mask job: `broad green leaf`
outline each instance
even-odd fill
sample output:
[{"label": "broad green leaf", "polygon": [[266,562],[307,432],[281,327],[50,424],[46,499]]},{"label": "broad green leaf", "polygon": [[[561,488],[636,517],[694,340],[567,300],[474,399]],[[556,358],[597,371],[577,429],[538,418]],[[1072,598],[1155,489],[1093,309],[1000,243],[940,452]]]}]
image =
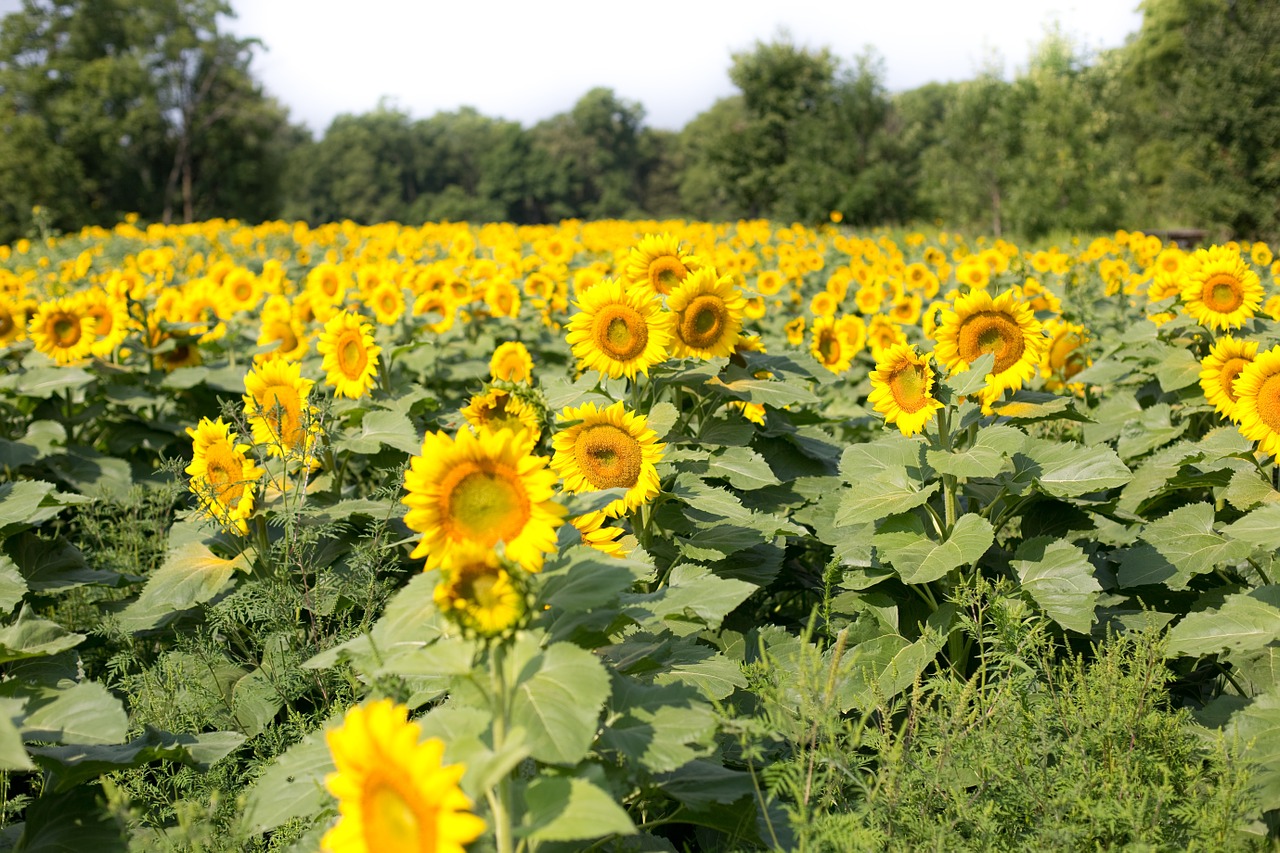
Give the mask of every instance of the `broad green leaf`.
[{"label": "broad green leaf", "polygon": [[716,562],[765,541],[767,536],[758,529],[737,524],[723,523],[698,528],[690,538],[680,542],[680,553],[691,560],[709,562]]},{"label": "broad green leaf", "polygon": [[733,770],[708,760],[697,759],[669,773],[659,775],[657,781],[662,790],[684,805],[693,808],[702,808],[717,803],[732,803],[755,792],[751,774],[745,771]]},{"label": "broad green leaf", "polygon": [[660,441],[665,438],[678,418],[679,413],[672,403],[662,400],[651,407],[645,417],[646,425],[655,432]]},{"label": "broad green leaf", "polygon": [[994,531],[990,523],[976,514],[965,514],[958,519],[948,539],[943,544],[937,544],[923,535],[903,547],[885,548],[885,554],[903,581],[910,584],[927,583],[945,577],[953,568],[978,561],[994,542]]},{"label": "broad green leaf", "polygon": [[610,694],[609,677],[599,659],[589,652],[569,643],[555,643],[542,650],[538,649],[536,638],[526,634],[521,636],[512,650],[508,661],[509,683],[515,683],[510,722],[525,729],[530,755],[537,760],[557,764],[574,765],[584,757],[594,737],[601,707]]},{"label": "broad green leaf", "polygon": [[129,631],[147,630],[165,624],[181,613],[211,599],[224,589],[238,570],[248,571],[251,567],[245,554],[229,559],[217,556],[203,542],[189,542],[170,551],[161,567],[151,576],[137,600],[118,615],[121,627]]},{"label": "broad green leaf", "polygon": [[1168,443],[1186,431],[1189,422],[1184,420],[1175,425],[1171,421],[1171,407],[1164,402],[1145,409],[1136,417],[1125,422],[1120,431],[1116,449],[1121,458],[1125,460],[1132,460]]},{"label": "broad green leaf", "polygon": [[525,812],[523,825],[516,829],[516,834],[535,842],[574,841],[597,838],[609,835],[630,835],[636,832],[635,827],[625,811],[620,807],[613,796],[586,779],[543,776],[530,781],[524,793]]},{"label": "broad green leaf", "polygon": [[18,481],[16,482],[0,483],[0,539],[10,536],[19,531],[38,524],[53,517],[61,510],[60,506],[45,506],[45,498],[54,492],[54,484],[40,481]]},{"label": "broad green leaf", "polygon": [[1086,447],[1073,442],[1059,442],[1041,439],[1028,439],[1024,452],[1034,463],[1031,472],[1034,481],[1042,491],[1056,497],[1074,497],[1123,485],[1131,479],[1131,473],[1111,448],[1100,446]]},{"label": "broad green leaf", "polygon": [[987,384],[987,378],[990,374],[994,366],[994,353],[987,352],[982,355],[971,363],[962,362],[955,368],[956,372],[941,381],[941,385],[956,397],[972,395],[984,389]]},{"label": "broad green leaf", "polygon": [[1067,420],[1088,422],[1089,418],[1077,411],[1074,398],[1051,393],[1020,390],[1012,395],[1006,402],[994,404],[992,408],[996,416],[1017,424],[1032,423],[1045,420]]},{"label": "broad green leaf", "polygon": [[47,464],[60,479],[69,484],[83,495],[95,498],[106,498],[124,501],[134,484],[130,465],[125,460],[103,454],[86,447],[73,447],[64,453],[49,459]]},{"label": "broad green leaf", "polygon": [[957,451],[928,450],[926,455],[927,461],[937,472],[965,478],[974,477],[994,477],[1009,464],[1008,457],[1022,449],[1027,437],[1025,433],[1015,427],[1004,425],[989,425],[980,430],[972,447]]},{"label": "broad green leaf", "polygon": [[410,419],[402,413],[385,410],[369,411],[362,420],[359,433],[338,443],[337,449],[362,454],[374,454],[384,445],[412,455],[419,453],[422,446],[422,438]]},{"label": "broad green leaf", "polygon": [[693,564],[678,564],[671,569],[666,586],[658,592],[646,594],[623,594],[622,601],[627,610],[632,611],[641,625],[654,620],[674,630],[681,623],[689,624],[690,630],[718,627],[725,617],[757,589],[756,585],[743,581],[718,577],[705,567]]},{"label": "broad green leaf", "polygon": [[24,396],[48,399],[56,393],[79,389],[94,381],[93,375],[82,368],[63,366],[37,367],[19,375],[16,380],[15,391]]},{"label": "broad green leaf", "polygon": [[121,701],[99,683],[86,681],[53,693],[50,701],[40,702],[34,698],[28,702],[27,713],[21,724],[26,740],[59,742],[80,745],[118,744],[125,739],[128,729],[128,719]]},{"label": "broad green leaf", "polygon": [[5,697],[0,699],[0,771],[21,770],[33,770],[34,766],[24,745],[22,734],[13,720],[21,715],[24,703],[22,700]]},{"label": "broad green leaf", "polygon": [[245,742],[245,736],[238,732],[217,732],[197,734],[174,734],[148,729],[144,735],[125,744],[85,746],[79,745],[29,747],[41,767],[51,771],[54,790],[65,790],[109,772],[138,767],[160,760],[182,763],[203,771]]},{"label": "broad green leaf", "polygon": [[750,448],[742,447],[729,447],[714,453],[709,460],[709,475],[715,478],[724,479],[737,489],[752,490],[779,483],[777,478],[762,457]]},{"label": "broad green leaf", "polygon": [[79,786],[60,793],[46,792],[27,806],[21,835],[12,853],[127,853],[129,846],[117,821],[98,801],[102,794],[98,786]]},{"label": "broad green leaf", "polygon": [[1022,542],[1010,564],[1018,573],[1022,589],[1026,591],[1042,610],[1063,627],[1079,633],[1088,633],[1093,622],[1095,609],[1101,586],[1094,576],[1094,568],[1080,548],[1068,542],[1041,537]]},{"label": "broad green leaf", "polygon": [[600,739],[600,747],[616,751],[630,764],[637,764],[654,773],[671,771],[706,753],[710,747],[716,728],[716,717],[711,707],[696,689],[682,684],[656,685],[651,686],[640,684],[625,676],[614,676],[606,724]]},{"label": "broad green leaf", "polygon": [[573,611],[585,611],[611,603],[639,577],[647,573],[642,565],[599,555],[600,551],[587,547],[568,548],[548,561],[538,579],[540,586],[539,597],[541,602],[552,607]]},{"label": "broad green leaf", "polygon": [[62,537],[50,539],[39,536],[33,531],[25,531],[7,543],[8,549],[30,589],[43,593],[62,592],[80,586],[96,584],[115,586],[123,580],[122,576],[114,573],[90,568],[80,550]]},{"label": "broad green leaf", "polygon": [[1245,559],[1252,551],[1252,546],[1246,542],[1228,540],[1213,530],[1214,508],[1210,503],[1197,503],[1178,508],[1148,525],[1142,534],[1142,538],[1152,545],[1176,570],[1176,574],[1164,582],[1172,589],[1183,589],[1193,576],[1209,572],[1220,566]]},{"label": "broad green leaf", "polygon": [[334,771],[335,766],[323,732],[314,732],[292,746],[272,762],[251,785],[245,795],[245,805],[241,820],[248,831],[255,834],[268,831],[294,818],[315,815],[333,800],[322,785],[325,775]]},{"label": "broad green leaf", "polygon": [[1280,586],[1266,586],[1244,593],[1228,594],[1219,608],[1189,613],[1168,632],[1169,654],[1197,657],[1223,651],[1250,651],[1263,648],[1280,637]]},{"label": "broad green leaf", "polygon": [[1230,538],[1244,541],[1261,548],[1272,551],[1280,550],[1280,503],[1265,503],[1223,529],[1223,533]]},{"label": "broad green leaf", "polygon": [[[845,713],[854,708],[865,711],[874,707],[876,703],[891,699],[913,684],[936,657],[944,642],[954,615],[954,607],[948,603],[930,616],[924,633],[915,643],[895,634],[884,635],[855,645],[844,652],[836,667],[839,674],[833,699],[840,710]],[[824,665],[831,666],[834,648],[823,654]]]},{"label": "broad green leaf", "polygon": [[795,404],[809,405],[817,402],[817,397],[807,388],[805,383],[798,379],[781,380],[775,379],[757,379],[749,375],[726,382],[715,376],[706,383],[711,388],[733,398],[779,408]]},{"label": "broad green leaf", "polygon": [[747,687],[747,682],[738,663],[726,657],[721,653],[717,653],[711,657],[697,661],[685,662],[676,661],[668,662],[666,670],[654,678],[655,684],[685,683],[697,688],[708,698],[718,700],[726,698],[736,689]]},{"label": "broad green leaf", "polygon": [[58,623],[32,615],[32,611],[24,604],[15,621],[0,629],[0,663],[29,658],[56,654],[74,647],[85,639],[85,635],[68,632]]},{"label": "broad green leaf", "polygon": [[1280,503],[1280,492],[1273,488],[1268,479],[1258,471],[1241,470],[1234,473],[1223,495],[1225,500],[1238,509],[1247,510],[1264,503]]},{"label": "broad green leaf", "polygon": [[28,590],[27,583],[20,573],[16,564],[7,556],[0,552],[0,614],[7,614],[24,596]]},{"label": "broad green leaf", "polygon": [[1170,392],[1194,385],[1199,381],[1202,365],[1189,349],[1182,347],[1174,347],[1156,367],[1155,375],[1163,391]]},{"label": "broad green leaf", "polygon": [[1252,778],[1261,808],[1265,811],[1280,808],[1280,691],[1274,689],[1255,698],[1252,703],[1233,714],[1225,732],[1228,737],[1234,739],[1247,748],[1248,761],[1258,767]]}]

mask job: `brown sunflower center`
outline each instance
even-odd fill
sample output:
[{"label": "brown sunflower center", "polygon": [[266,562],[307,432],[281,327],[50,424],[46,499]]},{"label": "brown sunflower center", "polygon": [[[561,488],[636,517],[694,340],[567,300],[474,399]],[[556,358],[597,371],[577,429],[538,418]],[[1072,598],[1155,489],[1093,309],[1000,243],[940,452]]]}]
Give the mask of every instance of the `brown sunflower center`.
[{"label": "brown sunflower center", "polygon": [[961,359],[970,364],[982,355],[989,352],[994,353],[996,359],[991,373],[999,374],[1016,364],[1024,353],[1025,343],[1021,328],[1008,314],[1000,311],[980,311],[965,319],[960,328],[958,336],[958,348]]},{"label": "brown sunflower center", "polygon": [[81,324],[75,316],[64,312],[60,312],[55,314],[50,318],[46,327],[56,346],[65,348],[75,346],[81,338]]},{"label": "brown sunflower center", "polygon": [[648,271],[651,284],[661,294],[667,294],[688,275],[688,269],[676,256],[665,255],[654,259],[649,266]]},{"label": "brown sunflower center", "polygon": [[1206,279],[1202,291],[1202,300],[1207,307],[1218,313],[1231,313],[1241,306],[1244,300],[1243,287],[1237,277],[1228,273],[1218,273]]},{"label": "brown sunflower center", "polygon": [[0,308],[0,341],[12,333],[16,326],[13,316],[6,310]]},{"label": "brown sunflower center", "polygon": [[923,365],[908,363],[892,375],[888,382],[889,387],[896,403],[906,413],[916,413],[929,402],[928,395],[930,377],[926,373],[927,368]]},{"label": "brown sunflower center", "polygon": [[436,849],[435,824],[432,813],[421,815],[399,790],[393,784],[380,780],[367,787],[362,804],[362,821],[367,850],[423,851]]},{"label": "brown sunflower center", "polygon": [[598,349],[611,359],[618,361],[627,361],[639,357],[644,351],[648,342],[649,330],[644,318],[639,312],[629,306],[615,304],[605,308],[597,314],[594,326],[594,340]]},{"label": "brown sunflower center", "polygon": [[248,302],[251,298],[253,294],[253,287],[251,282],[242,279],[233,284],[232,292],[235,300],[239,302]]},{"label": "brown sunflower center", "polygon": [[357,379],[363,374],[368,362],[368,354],[359,333],[347,332],[339,342],[335,349],[339,370],[349,379]]},{"label": "brown sunflower center", "polygon": [[574,445],[574,456],[587,481],[598,490],[621,487],[630,488],[638,483],[644,455],[636,438],[624,430],[611,424],[597,424],[583,429],[576,438]]},{"label": "brown sunflower center", "polygon": [[709,294],[703,294],[693,299],[686,307],[681,316],[679,327],[680,338],[688,346],[699,349],[707,349],[717,344],[722,336],[728,322],[726,306],[720,297]]},{"label": "brown sunflower center", "polygon": [[1220,373],[1219,381],[1223,391],[1231,402],[1236,402],[1238,397],[1234,390],[1234,382],[1239,375],[1251,362],[1243,358],[1235,357],[1225,361]]},{"label": "brown sunflower center", "polygon": [[1258,414],[1263,423],[1267,425],[1273,433],[1280,433],[1280,374],[1272,374],[1265,379],[1258,391],[1257,404]]},{"label": "brown sunflower center", "polygon": [[835,333],[823,332],[818,339],[817,348],[820,357],[825,366],[837,363],[841,360],[842,354],[841,343]]},{"label": "brown sunflower center", "polygon": [[468,468],[459,469],[460,477],[450,485],[446,479],[445,498],[445,515],[455,533],[454,539],[470,539],[488,546],[500,541],[510,541],[518,536],[530,518],[530,504],[527,495],[516,474],[505,467],[483,468],[474,465]]}]

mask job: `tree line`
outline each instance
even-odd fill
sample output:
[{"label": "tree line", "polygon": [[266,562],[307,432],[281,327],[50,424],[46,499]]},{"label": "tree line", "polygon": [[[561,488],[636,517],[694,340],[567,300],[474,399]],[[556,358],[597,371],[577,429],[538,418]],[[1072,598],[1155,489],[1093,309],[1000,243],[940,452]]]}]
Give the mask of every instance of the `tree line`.
[{"label": "tree line", "polygon": [[900,94],[886,91],[882,61],[871,51],[848,60],[780,38],[731,56],[728,73],[738,92],[715,102],[678,132],[646,127],[644,107],[605,88],[590,89],[568,111],[527,127],[466,108],[417,119],[386,103],[365,114],[339,116],[315,139],[255,79],[251,65],[258,41],[231,36],[222,26],[231,8],[222,0],[26,0],[0,26],[0,243],[31,231],[34,205],[59,230],[115,222],[127,212],[165,223],[213,218],[383,221],[471,220],[528,223],[603,217],[769,218],[815,223],[837,211],[850,224],[873,225],[924,221],[1032,238],[1060,231],[1201,227],[1217,235],[1272,238],[1280,234],[1280,5],[1271,0],[1143,0],[1141,29],[1120,48],[1089,55],[1059,31],[1049,32],[1025,65],[1009,78],[995,65],[962,82],[932,83]]}]

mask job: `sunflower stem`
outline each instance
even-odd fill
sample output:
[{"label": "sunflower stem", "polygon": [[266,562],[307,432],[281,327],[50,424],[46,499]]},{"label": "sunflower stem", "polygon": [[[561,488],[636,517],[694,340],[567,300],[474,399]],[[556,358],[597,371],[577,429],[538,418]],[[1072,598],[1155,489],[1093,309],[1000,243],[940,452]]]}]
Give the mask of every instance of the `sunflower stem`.
[{"label": "sunflower stem", "polygon": [[[495,754],[501,754],[504,746],[507,724],[508,700],[505,676],[504,644],[500,640],[491,646],[490,668],[494,715],[493,722],[493,746]],[[488,793],[487,797],[493,816],[496,846],[499,853],[514,853],[510,803],[510,774],[506,774],[499,779],[495,790]]]},{"label": "sunflower stem", "polygon": [[[944,497],[945,531],[948,537],[955,524],[957,513],[956,504],[957,478],[952,474],[943,474],[942,481]],[[939,409],[937,419],[939,434],[939,439],[943,450],[949,453],[952,449],[952,444],[950,432],[950,406],[945,406]]]}]

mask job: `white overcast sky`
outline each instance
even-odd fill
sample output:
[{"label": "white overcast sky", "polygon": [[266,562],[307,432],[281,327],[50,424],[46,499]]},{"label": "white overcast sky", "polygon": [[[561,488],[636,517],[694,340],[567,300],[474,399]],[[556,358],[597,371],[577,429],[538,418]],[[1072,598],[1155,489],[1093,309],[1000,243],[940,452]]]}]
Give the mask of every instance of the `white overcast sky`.
[{"label": "white overcast sky", "polygon": [[[417,119],[471,105],[487,116],[532,124],[568,109],[592,86],[610,86],[620,97],[643,104],[648,126],[677,130],[720,97],[736,92],[727,75],[732,53],[775,38],[784,28],[798,46],[827,47],[847,62],[869,44],[884,58],[888,90],[903,91],[929,82],[968,79],[993,55],[1003,58],[1006,75],[1025,64],[1031,48],[1054,21],[1085,47],[1097,50],[1121,45],[1142,23],[1136,0],[794,0],[651,0],[623,3],[588,0],[230,0],[237,16],[228,26],[239,35],[259,37],[265,45],[253,65],[264,86],[318,135],[337,114],[373,110],[382,98]],[[0,13],[17,8],[19,0],[0,0]]]}]

